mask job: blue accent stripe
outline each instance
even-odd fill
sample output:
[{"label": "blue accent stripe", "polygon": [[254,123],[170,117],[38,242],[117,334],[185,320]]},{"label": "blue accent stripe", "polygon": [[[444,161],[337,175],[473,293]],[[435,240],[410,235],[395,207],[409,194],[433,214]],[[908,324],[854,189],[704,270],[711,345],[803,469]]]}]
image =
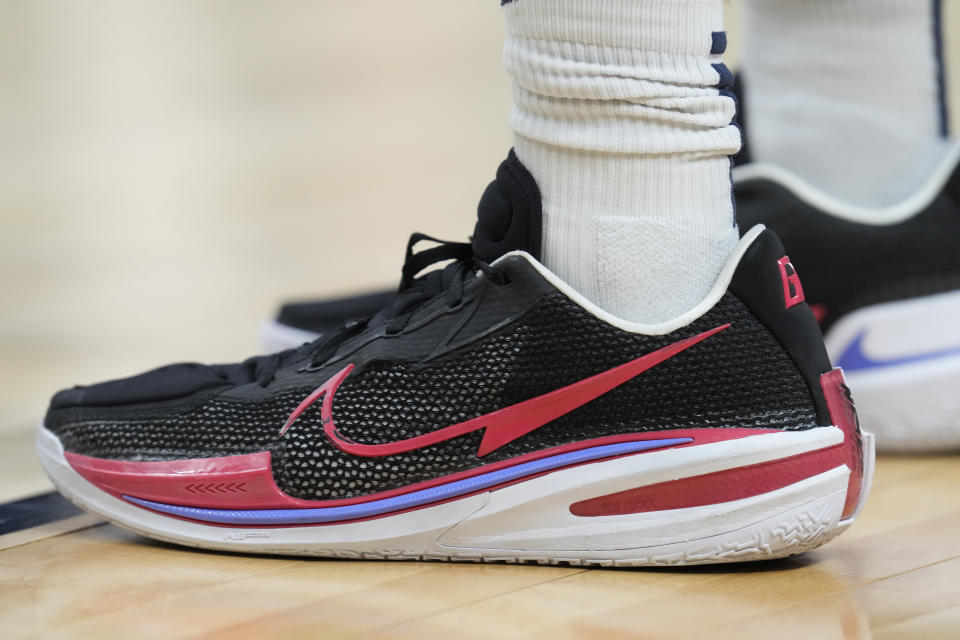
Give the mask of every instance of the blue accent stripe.
[{"label": "blue accent stripe", "polygon": [[547,457],[438,486],[394,497],[337,507],[290,509],[234,510],[202,508],[166,504],[129,496],[123,497],[130,502],[159,512],[205,522],[236,525],[294,525],[327,523],[375,516],[441,501],[561,467],[609,457],[689,443],[693,438],[672,438],[667,439],[635,441],[604,445]]}]

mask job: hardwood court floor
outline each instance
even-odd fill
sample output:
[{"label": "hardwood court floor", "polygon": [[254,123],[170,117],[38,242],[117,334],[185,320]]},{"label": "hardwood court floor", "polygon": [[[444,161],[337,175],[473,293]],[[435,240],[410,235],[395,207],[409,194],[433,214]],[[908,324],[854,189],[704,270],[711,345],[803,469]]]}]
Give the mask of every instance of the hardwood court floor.
[{"label": "hardwood court floor", "polygon": [[[352,291],[396,282],[406,236],[415,229],[453,240],[468,236],[477,199],[509,147],[509,87],[499,59],[504,29],[496,3],[431,0],[324,2],[193,2],[90,0],[83,3],[7,2],[0,7],[0,74],[0,503],[50,490],[33,453],[32,430],[52,392],[67,385],[130,374],[175,360],[231,361],[255,352],[257,325],[281,298]],[[712,568],[613,571],[566,568],[303,560],[204,553],[155,544],[81,514],[0,536],[0,638],[352,637],[463,638],[513,637],[866,638],[960,637],[960,468],[959,457],[880,458],[874,493],[859,521],[838,540],[808,556],[771,564]],[[946,3],[952,86],[960,86],[957,12]]]},{"label": "hardwood court floor", "polygon": [[0,538],[0,580],[0,618],[3,637],[174,638],[744,638],[956,638],[960,632],[960,504],[960,458],[945,456],[924,458],[881,457],[871,498],[857,523],[841,537],[816,552],[779,562],[687,569],[615,570],[528,566],[319,560],[239,556],[188,550],[153,542],[83,515]]}]

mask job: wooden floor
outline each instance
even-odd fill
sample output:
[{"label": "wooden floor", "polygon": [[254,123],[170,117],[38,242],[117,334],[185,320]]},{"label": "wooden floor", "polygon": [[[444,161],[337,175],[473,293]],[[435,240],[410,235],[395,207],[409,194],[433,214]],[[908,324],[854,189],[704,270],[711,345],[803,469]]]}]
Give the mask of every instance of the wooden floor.
[{"label": "wooden floor", "polygon": [[[276,0],[248,3],[93,0],[83,3],[9,2],[0,7],[0,119],[0,503],[51,490],[33,454],[32,433],[50,394],[63,386],[128,374],[174,360],[230,361],[256,350],[258,324],[280,298],[351,291],[395,281],[407,233],[418,230],[457,240],[469,234],[476,200],[511,142],[505,124],[510,92],[499,61],[503,29],[496,3],[407,0],[400,2],[301,3]],[[587,570],[568,568],[300,560],[205,553],[156,544],[81,514],[0,535],[0,637],[178,638],[187,637],[622,638],[960,638],[960,457],[880,458],[872,497],[859,521],[839,539],[806,557],[771,564],[684,570]],[[954,87],[960,85],[957,47],[950,46]],[[949,34],[960,33],[955,12],[948,6]]]},{"label": "wooden floor", "polygon": [[25,636],[112,638],[577,638],[956,638],[960,632],[960,465],[957,457],[881,458],[871,499],[856,524],[841,537],[814,553],[778,562],[707,568],[635,570],[587,570],[563,567],[315,560],[239,556],[182,549],[150,541],[84,515],[0,538],[0,617],[5,638]]}]

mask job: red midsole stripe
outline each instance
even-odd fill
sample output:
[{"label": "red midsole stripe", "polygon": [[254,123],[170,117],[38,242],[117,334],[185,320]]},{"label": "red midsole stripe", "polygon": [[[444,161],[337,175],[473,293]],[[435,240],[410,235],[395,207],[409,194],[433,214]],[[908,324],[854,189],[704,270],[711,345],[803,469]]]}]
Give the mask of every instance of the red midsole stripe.
[{"label": "red midsole stripe", "polygon": [[692,437],[694,442],[675,446],[679,448],[770,433],[769,429],[723,428],[706,428],[635,433],[603,437],[551,448],[398,488],[346,499],[320,500],[296,499],[282,492],[273,479],[270,452],[224,457],[169,461],[124,461],[97,458],[66,452],[65,457],[73,469],[97,487],[117,497],[128,495],[158,502],[198,507],[255,509],[341,506],[390,497],[434,486],[548,456],[589,447],[635,440]]},{"label": "red midsole stripe", "polygon": [[844,445],[836,445],[831,447],[786,458],[712,473],[634,488],[574,503],[570,507],[571,514],[587,517],[631,514],[702,506],[727,502],[751,497],[779,489],[835,468],[844,464]]}]

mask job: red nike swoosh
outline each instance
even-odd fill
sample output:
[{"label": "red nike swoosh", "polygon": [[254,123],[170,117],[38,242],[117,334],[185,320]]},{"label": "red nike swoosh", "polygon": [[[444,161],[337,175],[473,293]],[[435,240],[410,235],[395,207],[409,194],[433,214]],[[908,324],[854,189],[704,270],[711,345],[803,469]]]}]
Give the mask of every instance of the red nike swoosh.
[{"label": "red nike swoosh", "polygon": [[399,454],[426,447],[481,429],[486,430],[480,443],[477,455],[481,457],[609,392],[629,380],[730,326],[726,324],[662,348],[619,366],[547,393],[469,420],[407,439],[381,444],[364,444],[350,441],[339,434],[332,418],[332,406],[334,393],[355,365],[350,364],[332,377],[303,400],[290,415],[280,431],[282,436],[300,415],[312,404],[322,398],[321,413],[325,433],[335,446],[352,455],[364,457],[381,457]]}]

